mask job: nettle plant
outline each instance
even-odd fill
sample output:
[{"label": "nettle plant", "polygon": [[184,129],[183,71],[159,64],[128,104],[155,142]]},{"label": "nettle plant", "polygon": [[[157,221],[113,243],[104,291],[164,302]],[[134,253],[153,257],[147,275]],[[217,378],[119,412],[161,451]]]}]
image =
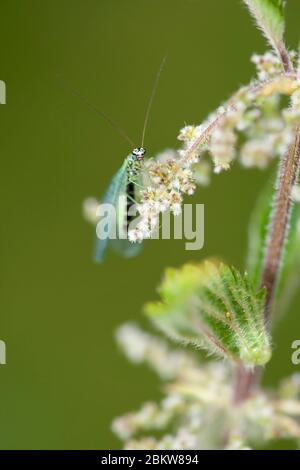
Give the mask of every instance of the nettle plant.
[{"label": "nettle plant", "polygon": [[[194,346],[195,352],[191,348],[171,350],[168,342],[140,330],[136,325],[128,324],[120,327],[117,333],[117,340],[127,357],[135,363],[147,363],[156,371],[163,382],[165,396],[160,403],[148,402],[141,409],[114,420],[113,430],[124,442],[125,449],[194,449],[209,448],[242,449],[264,447],[279,439],[294,439],[296,447],[300,441],[300,376],[295,375],[283,381],[275,391],[263,390],[259,383],[263,366],[270,360],[272,352],[271,328],[274,318],[285,310],[298,283],[297,272],[300,267],[300,190],[297,184],[300,158],[300,61],[295,52],[287,49],[284,42],[283,0],[243,0],[271,48],[263,55],[254,54],[251,59],[257,70],[257,77],[241,88],[201,124],[182,128],[178,137],[183,146],[179,151],[168,151],[145,163],[144,170],[148,180],[147,189],[142,190],[138,208],[141,217],[137,226],[129,234],[129,239],[133,242],[149,238],[161,212],[169,210],[177,215],[180,211],[184,196],[193,194],[197,186],[209,183],[211,174],[229,170],[236,159],[246,168],[265,168],[275,159],[279,160],[277,175],[268,185],[259,199],[250,223],[248,259],[244,274],[215,260],[204,261],[199,264],[188,264],[179,269],[168,269],[159,288],[161,301],[145,305],[145,313],[163,333],[181,344]],[[205,349],[214,359],[204,363],[199,361],[198,349]]]}]

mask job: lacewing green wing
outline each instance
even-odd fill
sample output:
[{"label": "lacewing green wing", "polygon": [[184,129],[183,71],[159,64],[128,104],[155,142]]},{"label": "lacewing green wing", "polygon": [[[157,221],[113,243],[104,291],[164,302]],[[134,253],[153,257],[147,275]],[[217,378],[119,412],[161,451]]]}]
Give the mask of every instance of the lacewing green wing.
[{"label": "lacewing green wing", "polygon": [[[131,219],[130,210],[138,198],[137,193],[140,184],[140,173],[143,163],[143,157],[146,149],[142,148],[136,148],[126,157],[122,166],[114,176],[100,204],[109,204],[116,210],[116,218],[110,223],[116,223],[116,233],[119,234],[119,225],[121,225],[121,229],[127,233]],[[94,258],[96,262],[100,263],[102,261],[108,244],[116,251],[120,254],[126,257],[136,256],[140,252],[142,247],[141,243],[133,244],[127,239],[116,238],[111,240],[108,236],[104,238],[96,238]]]}]

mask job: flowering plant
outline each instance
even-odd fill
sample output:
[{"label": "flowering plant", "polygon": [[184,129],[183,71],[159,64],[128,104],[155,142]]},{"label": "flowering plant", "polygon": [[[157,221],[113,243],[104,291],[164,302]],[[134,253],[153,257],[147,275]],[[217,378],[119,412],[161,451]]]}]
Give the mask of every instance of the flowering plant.
[{"label": "flowering plant", "polygon": [[145,305],[146,316],[167,336],[183,345],[190,344],[196,349],[204,349],[214,359],[201,364],[197,354],[187,350],[172,350],[165,341],[141,331],[135,324],[123,325],[117,332],[117,340],[127,357],[135,363],[146,362],[156,371],[164,383],[165,397],[161,403],[147,403],[138,411],[115,419],[112,430],[124,441],[126,449],[192,449],[211,448],[244,449],[261,447],[278,438],[288,438],[300,443],[300,377],[296,375],[283,381],[276,392],[263,389],[259,382],[262,367],[272,358],[272,318],[285,311],[297,282],[297,271],[300,265],[300,219],[298,178],[300,158],[300,54],[288,50],[284,41],[284,0],[243,0],[271,48],[263,55],[254,54],[251,59],[256,68],[256,77],[236,92],[200,125],[185,125],[177,135],[182,147],[178,150],[169,150],[144,163],[143,176],[145,189],[141,190],[137,208],[140,215],[139,223],[129,232],[129,240],[134,243],[150,237],[158,224],[160,213],[169,210],[176,215],[180,213],[184,196],[193,194],[198,186],[209,184],[212,174],[229,170],[236,161],[246,168],[265,168],[276,158],[278,162],[277,176],[260,196],[250,224],[247,264],[244,274],[216,260],[208,260],[198,264],[188,264],[179,269],[168,269],[159,289],[161,301]]}]

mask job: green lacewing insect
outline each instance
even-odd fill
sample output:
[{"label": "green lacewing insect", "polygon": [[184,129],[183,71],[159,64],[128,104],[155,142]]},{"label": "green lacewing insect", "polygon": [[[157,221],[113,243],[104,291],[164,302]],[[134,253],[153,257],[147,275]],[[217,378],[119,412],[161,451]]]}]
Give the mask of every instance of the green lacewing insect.
[{"label": "green lacewing insect", "polygon": [[[141,174],[145,152],[144,143],[145,134],[153,101],[155,96],[160,76],[166,60],[166,54],[161,63],[156,76],[146,111],[145,116],[140,147],[136,147],[133,142],[119,125],[115,122],[107,115],[92,104],[75,89],[68,87],[72,94],[78,97],[94,111],[103,118],[126,140],[132,145],[133,149],[130,154],[126,157],[121,167],[113,177],[103,197],[98,205],[109,204],[115,208],[116,216],[115,221],[111,220],[108,224],[116,222],[122,229],[121,231],[128,233],[129,225],[133,218],[131,209],[136,202],[139,196],[139,192],[142,187]],[[131,243],[127,237],[123,238],[111,238],[108,233],[107,236],[99,238],[96,230],[96,240],[94,252],[94,258],[97,263],[101,263],[108,245],[109,245],[122,256],[129,257],[135,256],[141,251],[142,243]],[[116,234],[120,232],[117,226]]]},{"label": "green lacewing insect", "polygon": [[[115,208],[116,214],[116,218],[108,223],[117,223],[117,227],[116,233],[120,233],[118,225],[122,225],[121,229],[127,233],[129,225],[132,220],[131,209],[138,199],[137,193],[141,185],[140,176],[142,168],[145,151],[143,147],[133,149],[131,153],[126,157],[122,166],[114,176],[105,194],[99,205],[109,204]],[[96,262],[101,262],[108,244],[109,243],[113,249],[123,256],[128,257],[134,256],[138,254],[142,248],[142,244],[136,244],[132,243],[126,238],[120,238],[112,239],[107,236],[103,238],[96,238],[95,253],[94,257]]]}]

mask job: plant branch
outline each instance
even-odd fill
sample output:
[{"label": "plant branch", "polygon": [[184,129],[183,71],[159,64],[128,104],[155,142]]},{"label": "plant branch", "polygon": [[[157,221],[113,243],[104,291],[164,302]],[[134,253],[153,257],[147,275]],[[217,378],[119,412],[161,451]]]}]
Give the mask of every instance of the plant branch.
[{"label": "plant branch", "polygon": [[242,365],[237,365],[235,373],[234,382],[233,405],[237,406],[249,397],[255,384],[256,380],[256,375],[254,369],[247,369]]},{"label": "plant branch", "polygon": [[[261,286],[266,289],[265,314],[265,323],[269,323],[270,316],[272,309],[272,303],[279,275],[284,248],[286,238],[287,238],[292,207],[292,200],[291,195],[293,187],[297,180],[300,163],[300,128],[297,127],[294,140],[279,166],[278,173],[278,181],[275,195],[272,215],[268,232],[267,242],[261,280]],[[238,405],[249,397],[257,381],[258,377],[259,369],[255,371],[238,366],[235,374],[233,396],[233,404]]]},{"label": "plant branch", "polygon": [[294,69],[291,61],[290,56],[288,52],[284,43],[285,42],[279,42],[281,43],[277,44],[277,52],[282,63],[283,68],[286,73],[292,73]]},{"label": "plant branch", "polygon": [[[272,215],[269,230],[261,279],[261,284],[266,290],[265,313],[265,323],[269,323],[270,316],[272,309],[272,303],[279,275],[284,248],[286,238],[287,238],[292,207],[292,200],[291,195],[293,187],[297,180],[300,163],[300,129],[298,128],[295,133],[295,137],[293,142],[279,166],[278,173],[278,181],[275,195]],[[240,366],[236,370],[233,395],[233,404],[238,405],[249,397],[258,379],[258,371],[248,370]]]},{"label": "plant branch", "polygon": [[300,129],[298,128],[293,142],[290,148],[284,157],[282,162],[279,167],[277,188],[275,196],[273,209],[265,253],[261,282],[261,284],[266,290],[265,317],[266,323],[269,320],[272,308],[272,304],[279,274],[285,241],[287,237],[292,206],[292,200],[291,195],[293,187],[296,183],[299,170],[300,154]]},{"label": "plant branch", "polygon": [[[276,77],[264,82],[260,83],[254,82],[247,86],[242,87],[238,92],[234,93],[228,101],[223,106],[224,110],[222,114],[217,114],[212,120],[208,122],[206,126],[197,138],[193,142],[187,150],[186,150],[184,158],[185,161],[192,157],[199,147],[210,139],[213,132],[220,124],[227,114],[234,110],[235,110],[236,101],[238,96],[242,93],[250,93],[257,94],[274,86],[283,78],[289,78],[293,80],[297,78],[295,71],[292,68],[291,71],[288,67],[284,67],[285,72],[281,74]],[[286,52],[285,47],[284,50]]]},{"label": "plant branch", "polygon": [[[277,185],[274,198],[272,215],[268,231],[267,241],[261,278],[261,286],[266,289],[266,295],[264,315],[266,325],[268,324],[272,310],[272,305],[281,267],[281,262],[284,250],[285,240],[287,239],[292,208],[292,190],[297,180],[300,164],[300,128],[295,129],[295,137],[290,147],[279,164],[277,180]],[[238,367],[235,374],[233,394],[233,404],[238,405],[249,397],[258,380],[259,370],[251,371]],[[293,71],[293,67],[288,54],[284,45],[279,51],[285,73],[289,73]]]},{"label": "plant branch", "polygon": [[[272,308],[272,303],[279,275],[284,248],[285,241],[287,237],[289,228],[289,223],[292,207],[292,200],[291,196],[293,187],[296,183],[299,171],[300,161],[300,127],[295,132],[295,136],[294,140],[279,166],[278,171],[277,184],[267,242],[261,279],[261,285],[266,288],[265,317],[265,322],[268,323]],[[284,43],[282,41],[278,46],[278,50],[285,73],[289,73],[293,71],[293,66]]]}]

